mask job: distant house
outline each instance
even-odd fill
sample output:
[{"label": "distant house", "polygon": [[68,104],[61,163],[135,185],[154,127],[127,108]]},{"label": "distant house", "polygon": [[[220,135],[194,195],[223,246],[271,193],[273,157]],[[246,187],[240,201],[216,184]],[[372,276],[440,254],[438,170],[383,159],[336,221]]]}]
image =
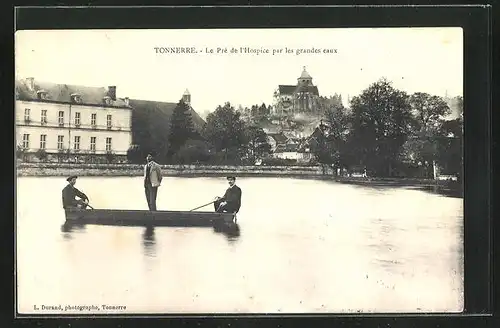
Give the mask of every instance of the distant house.
[{"label": "distant house", "polygon": [[279,145],[283,145],[286,144],[289,139],[289,138],[284,135],[284,134],[280,132],[278,133],[271,133],[267,134],[267,140],[271,147],[271,151],[274,152],[277,148]]},{"label": "distant house", "polygon": [[296,144],[279,144],[276,148],[273,154],[273,157],[282,159],[286,159],[297,160],[299,156],[298,151],[298,145]]},{"label": "distant house", "polygon": [[310,147],[307,143],[303,142],[304,143],[299,144],[297,152],[298,153],[297,157],[297,161],[301,163],[306,163],[310,162],[314,159],[314,155]]}]

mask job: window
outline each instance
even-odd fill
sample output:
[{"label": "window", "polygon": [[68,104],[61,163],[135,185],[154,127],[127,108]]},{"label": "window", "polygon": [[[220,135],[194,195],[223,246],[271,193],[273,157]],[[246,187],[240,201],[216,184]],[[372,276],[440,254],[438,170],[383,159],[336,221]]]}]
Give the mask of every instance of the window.
[{"label": "window", "polygon": [[78,126],[76,127],[80,126],[80,116],[81,118],[80,112],[75,112],[75,126]]},{"label": "window", "polygon": [[91,116],[91,125],[92,127],[96,127],[96,113],[92,113]]},{"label": "window", "polygon": [[112,125],[112,115],[107,115],[107,128],[110,129],[111,129]]},{"label": "window", "polygon": [[64,126],[64,111],[59,111],[58,118],[58,122],[59,126]]},{"label": "window", "polygon": [[30,111],[32,111],[28,108],[25,108],[24,117],[25,122],[30,122]]},{"label": "window", "polygon": [[47,135],[42,134],[41,136],[40,134],[40,149],[46,149],[46,143]]},{"label": "window", "polygon": [[27,134],[24,134],[23,137],[23,148],[25,149],[29,149],[29,136],[31,135]]},{"label": "window", "polygon": [[41,110],[41,124],[44,125],[47,123],[47,110]]},{"label": "window", "polygon": [[74,150],[79,150],[80,148],[80,136],[75,136],[74,139]]},{"label": "window", "polygon": [[96,150],[96,137],[90,137],[90,150],[93,152],[97,151]]},{"label": "window", "polygon": [[109,152],[112,150],[112,139],[111,137],[107,137],[106,140],[106,151]]},{"label": "window", "polygon": [[64,136],[62,135],[58,135],[58,141],[57,146],[58,150],[60,150],[64,149]]}]

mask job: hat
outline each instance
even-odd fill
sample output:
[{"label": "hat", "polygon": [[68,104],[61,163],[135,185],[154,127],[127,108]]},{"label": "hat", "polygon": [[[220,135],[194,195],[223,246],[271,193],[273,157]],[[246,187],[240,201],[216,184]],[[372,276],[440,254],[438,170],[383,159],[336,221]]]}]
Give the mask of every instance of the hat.
[{"label": "hat", "polygon": [[79,178],[75,175],[73,175],[69,177],[66,179],[69,183],[71,179],[72,180],[74,178]]},{"label": "hat", "polygon": [[236,180],[236,177],[232,176],[228,176],[227,179],[228,180]]}]

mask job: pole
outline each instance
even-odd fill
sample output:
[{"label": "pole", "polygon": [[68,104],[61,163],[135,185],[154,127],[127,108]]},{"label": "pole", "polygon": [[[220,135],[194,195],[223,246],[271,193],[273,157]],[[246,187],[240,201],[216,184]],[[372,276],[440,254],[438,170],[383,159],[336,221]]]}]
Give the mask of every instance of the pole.
[{"label": "pole", "polygon": [[[71,147],[71,103],[70,101],[69,107],[69,111],[68,126],[69,139],[68,142],[68,155],[69,155]],[[71,99],[69,100],[71,101]]]}]

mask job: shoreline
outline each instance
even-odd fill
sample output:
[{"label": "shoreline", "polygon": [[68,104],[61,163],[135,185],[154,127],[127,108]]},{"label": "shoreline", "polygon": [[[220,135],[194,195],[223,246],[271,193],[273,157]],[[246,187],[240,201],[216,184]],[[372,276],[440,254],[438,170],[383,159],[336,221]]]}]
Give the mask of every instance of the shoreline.
[{"label": "shoreline", "polygon": [[[336,175],[331,168],[319,166],[239,166],[217,165],[161,165],[163,177],[223,177],[229,174],[233,174],[239,177],[288,177],[309,179],[330,180],[342,183],[369,185],[418,186],[440,187],[458,189],[462,187],[460,182],[454,181],[414,178],[341,177]],[[143,175],[143,166],[134,164],[88,164],[46,163],[17,163],[16,168],[16,177],[49,177],[68,176],[74,174],[84,177],[134,177]]]}]

